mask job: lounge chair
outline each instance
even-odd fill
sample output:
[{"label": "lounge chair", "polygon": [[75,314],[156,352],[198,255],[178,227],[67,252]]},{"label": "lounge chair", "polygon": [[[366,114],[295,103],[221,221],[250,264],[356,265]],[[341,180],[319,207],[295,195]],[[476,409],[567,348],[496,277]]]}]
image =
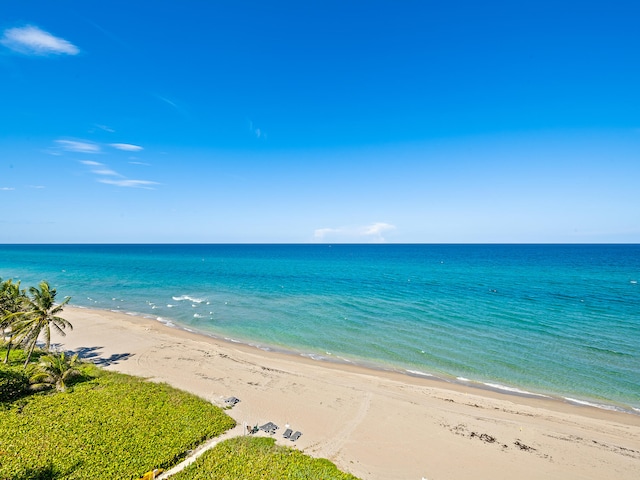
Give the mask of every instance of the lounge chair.
[{"label": "lounge chair", "polygon": [[292,429],[286,429],[286,430],[283,435],[283,436],[285,439],[289,439],[290,438],[292,433],[293,433]]},{"label": "lounge chair", "polygon": [[271,422],[269,422],[259,427],[259,429],[265,431],[263,432],[268,432],[272,429],[273,423]]},{"label": "lounge chair", "polygon": [[237,398],[232,396],[226,399],[225,398],[225,403],[230,406],[234,406],[241,401]]},{"label": "lounge chair", "polygon": [[274,434],[279,427],[271,422],[268,422],[268,423],[260,427],[259,428],[265,432],[267,433]]},{"label": "lounge chair", "polygon": [[299,431],[296,431],[289,439],[293,442],[297,441],[300,437],[303,434]]}]

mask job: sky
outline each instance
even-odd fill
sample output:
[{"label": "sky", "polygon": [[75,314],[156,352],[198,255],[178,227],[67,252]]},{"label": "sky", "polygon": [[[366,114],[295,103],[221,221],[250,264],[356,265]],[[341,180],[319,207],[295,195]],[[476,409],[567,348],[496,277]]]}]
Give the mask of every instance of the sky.
[{"label": "sky", "polygon": [[108,2],[4,0],[0,7],[0,243],[640,243],[640,1],[580,1],[374,1],[112,1]]}]

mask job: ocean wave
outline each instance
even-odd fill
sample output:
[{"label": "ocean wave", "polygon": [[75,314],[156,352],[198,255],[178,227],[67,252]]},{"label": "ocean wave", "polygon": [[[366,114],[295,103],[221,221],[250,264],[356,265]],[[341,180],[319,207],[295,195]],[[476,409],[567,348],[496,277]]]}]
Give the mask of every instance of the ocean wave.
[{"label": "ocean wave", "polygon": [[188,301],[199,304],[200,303],[202,303],[206,300],[186,295],[183,295],[179,296],[172,296],[173,301]]},{"label": "ocean wave", "polygon": [[195,318],[207,318],[207,316],[206,315],[202,315],[197,313],[192,316]]},{"label": "ocean wave", "polygon": [[524,395],[539,397],[548,398],[552,398],[547,395],[535,393],[517,388],[515,387],[511,387],[499,384],[489,383],[484,382],[486,383],[482,384],[493,389],[504,391],[517,394]]},{"label": "ocean wave", "polygon": [[[612,411],[619,411],[620,409],[610,405],[595,403],[587,401],[581,400],[576,399],[568,397],[562,397],[567,401],[574,404],[591,407]],[[634,410],[638,410],[635,407]]]},{"label": "ocean wave", "polygon": [[407,369],[406,371],[408,374],[420,376],[424,377],[428,377],[435,378],[435,376],[431,374],[420,371]]},{"label": "ocean wave", "polygon": [[327,357],[325,357],[321,355],[310,353],[301,353],[300,356],[308,358],[319,361],[327,360]]}]

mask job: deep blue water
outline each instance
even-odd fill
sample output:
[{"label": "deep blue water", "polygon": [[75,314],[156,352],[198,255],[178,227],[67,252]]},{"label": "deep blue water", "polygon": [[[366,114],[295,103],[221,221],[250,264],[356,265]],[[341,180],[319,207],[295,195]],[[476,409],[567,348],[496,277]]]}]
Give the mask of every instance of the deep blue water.
[{"label": "deep blue water", "polygon": [[0,245],[0,277],[20,279],[25,287],[46,279],[58,290],[60,296],[72,295],[72,305],[129,312],[148,316],[189,329],[269,348],[297,352],[319,359],[343,361],[472,383],[479,383],[605,405],[640,413],[640,270],[640,245],[26,245]]}]

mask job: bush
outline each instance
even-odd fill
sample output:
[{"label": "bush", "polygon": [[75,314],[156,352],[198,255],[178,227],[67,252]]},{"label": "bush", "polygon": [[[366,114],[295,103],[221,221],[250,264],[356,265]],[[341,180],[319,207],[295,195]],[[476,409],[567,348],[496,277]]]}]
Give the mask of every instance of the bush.
[{"label": "bush", "polygon": [[144,473],[155,468],[167,468],[181,460],[188,451],[207,439],[220,434],[235,425],[235,421],[207,401],[164,384],[157,384],[135,377],[103,371],[86,365],[83,372],[87,380],[90,372],[97,376],[81,383],[76,383],[72,392],[32,395],[21,400],[21,405],[9,403],[10,408],[0,411],[0,479],[52,478],[67,479],[107,478],[115,480],[140,478]]},{"label": "bush", "polygon": [[29,393],[29,380],[26,374],[22,368],[0,364],[0,402],[11,402]]},{"label": "bush", "polygon": [[173,476],[171,480],[208,480],[214,478],[218,480],[233,480],[237,479],[250,480],[269,479],[278,480],[283,479],[328,480],[358,480],[353,475],[342,472],[332,463],[325,459],[318,459],[310,457],[295,449],[276,445],[274,438],[243,436],[229,439],[217,445],[212,449],[206,452],[194,463],[182,471]]}]

